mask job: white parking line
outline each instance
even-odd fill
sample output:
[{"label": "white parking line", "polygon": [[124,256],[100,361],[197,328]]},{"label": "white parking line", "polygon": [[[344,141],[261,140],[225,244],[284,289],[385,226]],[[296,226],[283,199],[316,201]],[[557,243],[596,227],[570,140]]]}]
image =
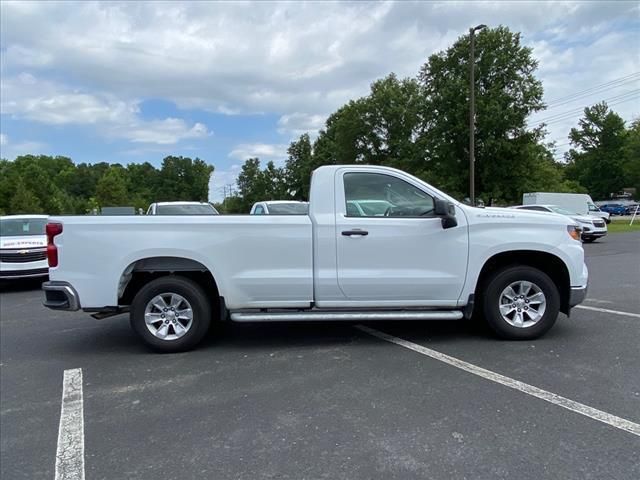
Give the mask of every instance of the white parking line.
[{"label": "white parking line", "polygon": [[477,366],[459,359],[411,342],[359,324],[356,328],[371,335],[414,351],[486,379],[535,397],[609,425],[640,437],[640,424],[616,416],[528,384]]},{"label": "white parking line", "polygon": [[55,469],[55,480],[84,480],[85,476],[84,463],[84,431],[82,377],[82,369],[64,370],[61,412],[58,436]]},{"label": "white parking line", "polygon": [[596,307],[581,305],[574,307],[575,308],[582,309],[594,311],[619,315],[632,317],[636,318],[640,318],[640,314],[628,312],[614,310]]}]

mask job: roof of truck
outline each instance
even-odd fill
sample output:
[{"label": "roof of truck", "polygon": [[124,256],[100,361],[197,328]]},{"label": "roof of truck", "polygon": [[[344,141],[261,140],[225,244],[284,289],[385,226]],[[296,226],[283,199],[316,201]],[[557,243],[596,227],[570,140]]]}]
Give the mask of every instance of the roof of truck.
[{"label": "roof of truck", "polygon": [[171,201],[169,202],[153,202],[157,205],[205,205],[209,204],[208,202],[188,201]]}]

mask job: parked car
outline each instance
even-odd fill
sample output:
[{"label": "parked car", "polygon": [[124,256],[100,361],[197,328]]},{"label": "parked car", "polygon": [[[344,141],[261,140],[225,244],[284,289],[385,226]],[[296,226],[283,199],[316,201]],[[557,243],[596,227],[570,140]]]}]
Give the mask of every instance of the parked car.
[{"label": "parked car", "polygon": [[261,201],[263,202],[258,202],[253,205],[250,211],[250,215],[307,215],[309,206],[308,202],[296,201]]},{"label": "parked car", "polygon": [[210,203],[204,202],[197,202],[177,201],[175,202],[162,202],[152,203],[148,208],[146,215],[218,215],[219,213]]},{"label": "parked car", "polygon": [[562,208],[555,205],[523,205],[512,207],[511,208],[544,212],[564,215],[570,218],[579,224],[581,229],[581,238],[583,242],[590,243],[607,235],[607,229],[605,221],[602,219],[597,219],[577,214],[568,210]]},{"label": "parked car", "polygon": [[611,215],[624,215],[628,213],[627,209],[624,205],[620,204],[605,204],[600,206],[600,209],[610,214]]},{"label": "parked car", "polygon": [[631,203],[626,206],[627,208],[627,214],[629,215],[633,215],[635,214],[640,215],[640,204],[636,203]]},{"label": "parked car", "polygon": [[610,213],[601,210],[587,194],[569,193],[541,192],[523,193],[522,205],[554,205],[579,215],[591,217],[598,219],[603,218],[606,223],[610,223]]},{"label": "parked car", "polygon": [[46,277],[48,273],[48,267],[46,250],[47,244],[45,232],[45,227],[48,217],[44,215],[14,215],[0,217],[0,280],[36,277]]},{"label": "parked car", "polygon": [[[309,215],[176,217],[52,217],[47,227],[51,281],[43,286],[46,307],[61,310],[85,310],[102,318],[129,310],[132,328],[146,344],[159,351],[181,351],[195,346],[208,331],[212,320],[237,322],[405,320],[460,319],[475,317],[487,322],[499,336],[512,339],[534,339],[552,328],[560,311],[567,313],[585,298],[588,276],[578,226],[566,216],[499,208],[481,208],[466,206],[420,179],[398,170],[380,166],[347,165],[319,167],[312,175]],[[389,201],[384,217],[346,210],[352,200]],[[94,252],[99,241],[99,256]]]}]

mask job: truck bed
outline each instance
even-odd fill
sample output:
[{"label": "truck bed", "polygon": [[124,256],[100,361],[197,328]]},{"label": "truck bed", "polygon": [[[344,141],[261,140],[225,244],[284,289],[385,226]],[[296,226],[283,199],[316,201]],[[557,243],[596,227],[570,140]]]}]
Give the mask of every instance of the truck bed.
[{"label": "truck bed", "polygon": [[[237,216],[81,216],[55,217],[50,220],[63,223],[64,231],[59,248],[60,265],[64,265],[64,280],[74,284],[82,301],[82,308],[95,308],[118,304],[114,287],[127,267],[140,260],[157,257],[189,258],[202,264],[216,277],[233,280],[225,283],[225,288],[234,288],[233,292],[220,291],[221,295],[244,307],[308,307],[313,297],[312,246],[312,226],[309,216]],[[58,280],[57,268],[50,268],[50,280]],[[229,308],[238,307],[230,303]]]}]

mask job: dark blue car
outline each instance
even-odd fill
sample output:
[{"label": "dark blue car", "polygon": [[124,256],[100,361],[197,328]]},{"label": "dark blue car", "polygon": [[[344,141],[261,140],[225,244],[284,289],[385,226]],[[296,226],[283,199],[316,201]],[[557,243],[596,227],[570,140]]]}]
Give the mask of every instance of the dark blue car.
[{"label": "dark blue car", "polygon": [[599,207],[601,211],[603,211],[607,212],[611,215],[624,215],[628,212],[625,206],[621,204],[606,204]]}]

